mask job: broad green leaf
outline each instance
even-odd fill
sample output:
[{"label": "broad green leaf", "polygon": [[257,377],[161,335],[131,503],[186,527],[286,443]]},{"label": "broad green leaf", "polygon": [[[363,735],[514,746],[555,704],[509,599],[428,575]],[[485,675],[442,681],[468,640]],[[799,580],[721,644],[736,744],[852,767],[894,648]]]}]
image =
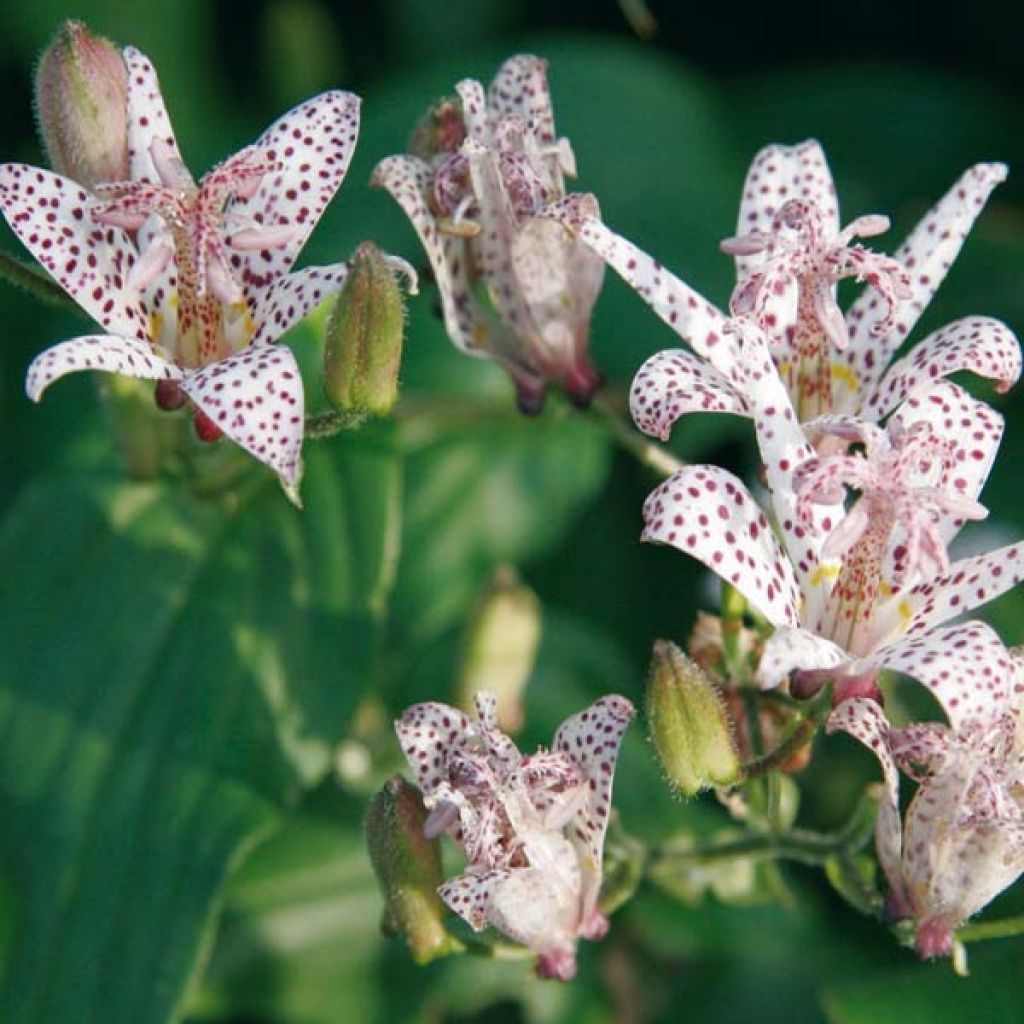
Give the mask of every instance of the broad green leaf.
[{"label": "broad green leaf", "polygon": [[4,654],[0,692],[0,815],[0,862],[14,903],[0,1006],[4,1022],[158,1022],[171,1018],[200,959],[220,886],[248,849],[272,830],[303,789],[321,777],[368,677],[396,552],[399,469],[384,437],[309,453],[305,494],[311,512],[301,515],[271,486],[203,503],[170,486],[63,477],[28,487],[0,530],[0,649]]}]

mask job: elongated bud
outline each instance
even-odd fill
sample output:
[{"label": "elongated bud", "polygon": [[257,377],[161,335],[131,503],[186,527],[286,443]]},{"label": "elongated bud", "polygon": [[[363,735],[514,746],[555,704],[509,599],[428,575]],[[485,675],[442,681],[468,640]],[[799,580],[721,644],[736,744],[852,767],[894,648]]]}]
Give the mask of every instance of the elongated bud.
[{"label": "elongated bud", "polygon": [[415,961],[422,965],[458,949],[458,944],[445,930],[442,922],[445,910],[436,890],[444,881],[438,842],[426,839],[424,832],[426,813],[419,792],[399,775],[394,775],[371,801],[365,818],[369,855],[385,901],[382,929],[388,934],[405,936]]},{"label": "elongated bud", "polygon": [[360,245],[350,262],[349,273],[327,325],[324,371],[326,396],[337,411],[349,415],[387,415],[396,403],[404,330],[404,304],[396,271],[399,261],[382,253],[371,241]]},{"label": "elongated bud", "polygon": [[516,733],[523,725],[523,694],[534,667],[541,634],[540,604],[534,592],[520,581],[513,567],[503,566],[498,569],[470,615],[465,634],[458,680],[458,699],[460,706],[472,711],[476,693],[488,691],[497,696],[499,728],[508,733]]},{"label": "elongated bud", "polygon": [[683,795],[690,796],[709,786],[731,784],[739,776],[740,764],[729,719],[717,690],[698,665],[669,641],[655,641],[647,693],[647,715],[650,734],[669,780]]},{"label": "elongated bud", "polygon": [[39,62],[35,84],[35,100],[40,133],[51,165],[55,171],[73,179],[89,189],[102,182],[121,181],[129,177],[127,130],[127,70],[118,48],[107,39],[91,34],[81,22],[67,21],[61,27]]}]

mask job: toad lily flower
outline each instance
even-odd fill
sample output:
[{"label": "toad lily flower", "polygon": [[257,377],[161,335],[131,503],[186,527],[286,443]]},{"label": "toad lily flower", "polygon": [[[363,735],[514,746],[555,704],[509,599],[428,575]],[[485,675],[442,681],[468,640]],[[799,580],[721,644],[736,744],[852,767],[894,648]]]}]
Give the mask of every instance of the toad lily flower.
[{"label": "toad lily flower", "polygon": [[[853,697],[834,710],[828,721],[828,731],[845,730],[872,750],[882,767],[886,788],[876,827],[878,857],[890,887],[886,907],[891,919],[912,918],[916,926],[916,949],[922,958],[951,955],[955,929],[1015,881],[1024,869],[1024,816],[1019,799],[1024,777],[1024,753],[1019,736],[1022,684],[1020,659],[1009,654],[989,626],[973,623],[945,630],[930,652],[921,647],[900,670],[915,676],[931,690],[945,710],[950,724],[922,723],[893,729],[876,701]],[[901,826],[899,808],[899,767],[919,783]]]},{"label": "toad lily flower", "polygon": [[622,736],[635,711],[623,696],[605,696],[561,725],[550,750],[524,756],[497,727],[495,697],[483,693],[476,698],[476,722],[459,710],[437,702],[411,706],[396,724],[398,739],[431,812],[424,828],[430,838],[447,832],[464,848],[468,862],[465,872],[447,882],[438,891],[446,904],[478,931],[489,925],[538,953],[537,970],[541,976],[567,980],[574,976],[576,938],[599,939],[607,932],[607,922],[598,905],[604,838],[610,811],[614,768]]},{"label": "toad lily flower", "polygon": [[[957,371],[967,370],[995,380],[1000,391],[1012,386],[1021,373],[1021,349],[1013,333],[997,319],[974,316],[958,320],[924,338],[906,356],[891,362],[953,263],[973,222],[994,187],[1007,176],[1004,164],[979,164],[967,170],[889,259],[851,243],[853,235],[874,235],[888,227],[888,218],[869,214],[841,230],[833,180],[818,142],[808,141],[794,147],[769,145],[755,157],[744,187],[736,236],[722,246],[736,257],[738,283],[732,297],[732,312],[755,320],[772,340],[772,356],[802,422],[835,411],[878,422],[917,390]],[[641,430],[665,440],[676,418],[692,411],[721,411],[749,415],[748,401],[736,376],[735,351],[724,336],[725,315],[638,248],[595,220],[582,225],[579,237],[601,255],[680,336],[691,349],[668,350],[651,357],[636,376],[631,395],[632,414]],[[836,303],[835,281],[852,276],[868,285],[844,316]]]},{"label": "toad lily flower", "polygon": [[[597,201],[591,194],[566,194],[563,175],[575,175],[575,162],[568,140],[556,136],[544,60],[521,54],[504,62],[486,95],[480,83],[467,78],[456,86],[461,108],[449,100],[436,107],[427,160],[415,155],[391,156],[374,170],[373,183],[388,190],[410,219],[427,254],[438,287],[446,328],[454,344],[465,353],[495,359],[514,379],[519,406],[526,412],[539,411],[548,382],[557,381],[576,404],[587,405],[602,381],[588,356],[589,321],[603,278],[604,262],[576,239],[569,226],[584,218],[600,216]],[[473,291],[478,278],[483,284],[497,319]]]},{"label": "toad lily flower", "polygon": [[[990,469],[1002,432],[1002,417],[952,383],[941,381],[909,398],[889,420],[886,430],[845,417],[824,417],[813,426],[843,441],[867,441],[866,453],[816,456],[798,423],[763,334],[752,324],[740,324],[730,339],[748,376],[743,383],[755,423],[782,545],[741,480],[714,466],[688,466],[653,491],[644,506],[645,540],[669,544],[697,558],[739,590],[776,629],[766,643],[757,673],[763,686],[776,686],[793,670],[803,670],[802,684],[820,684],[827,678],[846,677],[836,696],[841,700],[902,656],[906,646],[934,627],[997,596],[1024,578],[1024,545],[1019,544],[949,564],[945,549],[966,518],[979,518],[985,511],[975,502]],[[848,483],[862,492],[848,513],[840,502]]]},{"label": "toad lily flower", "polygon": [[359,98],[344,92],[327,92],[287,112],[251,146],[227,160],[196,184],[181,160],[153,67],[141,52],[129,47],[122,52],[128,71],[128,134],[131,180],[97,186],[94,194],[61,175],[18,164],[0,166],[0,209],[19,238],[64,288],[108,333],[71,339],[43,352],[29,367],[26,390],[35,401],[53,381],[72,371],[95,369],[158,380],[157,403],[166,409],[192,402],[199,436],[209,441],[223,433],[273,469],[290,488],[298,484],[304,411],[302,381],[292,352],[270,344],[344,282],[345,263],[288,273],[307,237],[343,179],[355,145],[359,121]]}]

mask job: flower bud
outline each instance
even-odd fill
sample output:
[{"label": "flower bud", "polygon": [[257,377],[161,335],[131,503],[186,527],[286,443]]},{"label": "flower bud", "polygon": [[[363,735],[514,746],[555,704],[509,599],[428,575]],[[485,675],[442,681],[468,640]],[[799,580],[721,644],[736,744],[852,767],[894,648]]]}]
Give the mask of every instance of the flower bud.
[{"label": "flower bud", "polygon": [[455,98],[447,97],[437,101],[424,115],[416,126],[409,140],[408,151],[412,154],[429,162],[436,156],[456,152],[466,137],[466,127],[459,101]]},{"label": "flower bud", "polygon": [[495,694],[498,704],[498,724],[502,731],[515,734],[522,726],[524,715],[522,698],[535,663],[541,632],[540,604],[534,592],[520,581],[512,566],[503,566],[498,569],[470,615],[464,638],[458,681],[458,704],[468,710],[473,708],[475,694],[486,691]]},{"label": "flower bud", "polygon": [[387,415],[396,403],[404,330],[404,307],[394,257],[386,257],[371,241],[361,243],[351,261],[347,278],[328,322],[324,363],[326,397],[337,411],[349,415]]},{"label": "flower bud", "polygon": [[106,38],[92,35],[82,23],[69,20],[63,24],[40,59],[35,84],[35,98],[40,134],[51,165],[55,171],[73,179],[89,189],[102,182],[121,181],[129,177],[127,130],[127,70],[118,48]]},{"label": "flower bud", "polygon": [[718,691],[697,665],[669,641],[655,641],[647,693],[647,715],[650,734],[669,780],[686,796],[692,796],[702,789],[714,785],[727,785],[738,779],[740,764],[731,725]]},{"label": "flower bud", "polygon": [[424,836],[426,813],[419,792],[399,775],[394,775],[370,802],[366,817],[367,840],[370,858],[385,901],[382,927],[386,934],[405,936],[415,961],[421,965],[457,950],[457,943],[448,935],[442,923],[445,910],[436,890],[444,881],[439,845]]}]

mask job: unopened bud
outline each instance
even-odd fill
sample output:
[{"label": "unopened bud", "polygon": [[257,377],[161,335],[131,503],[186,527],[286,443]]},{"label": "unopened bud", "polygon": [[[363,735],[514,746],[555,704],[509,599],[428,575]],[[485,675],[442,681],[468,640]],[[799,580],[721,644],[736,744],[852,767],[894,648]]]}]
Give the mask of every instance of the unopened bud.
[{"label": "unopened bud", "polygon": [[423,116],[413,131],[408,144],[408,152],[429,162],[436,156],[456,152],[466,137],[466,127],[459,101],[454,98],[443,98],[435,103]]},{"label": "unopened bud", "polygon": [[129,177],[127,130],[127,70],[118,48],[106,38],[92,35],[81,22],[66,21],[40,59],[35,84],[35,99],[41,137],[52,168],[89,189],[102,182],[121,181]]},{"label": "unopened bud", "polygon": [[384,254],[371,242],[362,242],[351,261],[347,278],[328,322],[324,363],[326,397],[337,411],[349,415],[387,415],[397,402],[399,372],[402,352],[405,312],[396,267],[416,275],[394,258]]},{"label": "unopened bud", "polygon": [[523,725],[523,694],[534,667],[541,634],[541,615],[539,602],[533,591],[520,581],[514,569],[505,565],[498,569],[470,615],[465,632],[458,682],[458,701],[463,708],[472,709],[475,694],[489,691],[497,696],[499,728],[508,733],[516,733]]},{"label": "unopened bud", "polygon": [[446,932],[442,922],[446,911],[436,891],[443,881],[441,858],[438,842],[426,839],[424,829],[427,815],[419,792],[399,775],[394,775],[371,801],[365,818],[369,855],[385,901],[382,928],[388,934],[405,936],[415,961],[422,965],[458,949],[458,943]]},{"label": "unopened bud", "polygon": [[691,796],[710,786],[731,784],[739,777],[740,763],[730,722],[718,691],[696,663],[668,641],[655,641],[647,693],[647,715],[650,734],[669,780],[686,796]]}]

